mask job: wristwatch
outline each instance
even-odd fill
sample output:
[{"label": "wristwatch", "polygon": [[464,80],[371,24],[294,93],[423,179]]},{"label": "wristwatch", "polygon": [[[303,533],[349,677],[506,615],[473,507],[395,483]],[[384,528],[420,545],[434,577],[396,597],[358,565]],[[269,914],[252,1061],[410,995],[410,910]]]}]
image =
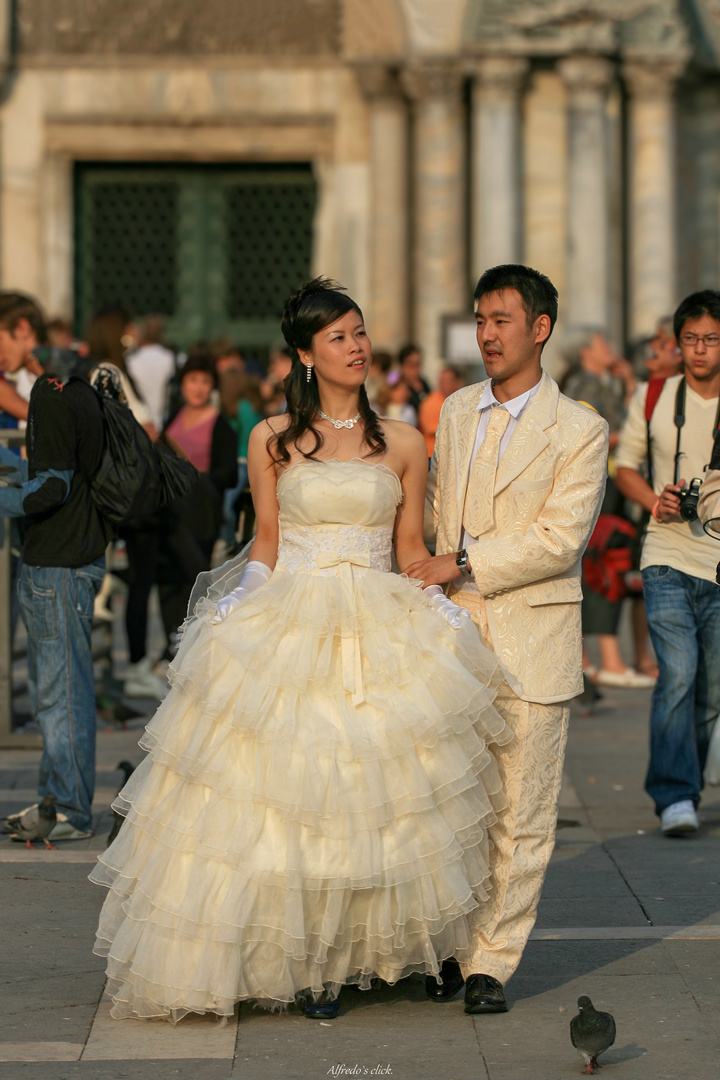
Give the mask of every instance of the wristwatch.
[{"label": "wristwatch", "polygon": [[456,556],[456,563],[459,570],[462,575],[469,576],[471,575],[471,569],[468,564],[468,557],[466,549],[461,549]]}]

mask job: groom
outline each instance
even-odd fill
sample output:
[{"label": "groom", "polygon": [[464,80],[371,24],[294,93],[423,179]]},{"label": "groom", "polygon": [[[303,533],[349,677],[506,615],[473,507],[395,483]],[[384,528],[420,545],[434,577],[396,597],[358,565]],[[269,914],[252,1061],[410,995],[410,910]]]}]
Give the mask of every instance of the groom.
[{"label": "groom", "polygon": [[449,597],[469,611],[484,644],[498,656],[505,679],[494,702],[516,737],[496,752],[508,807],[491,829],[491,896],[481,909],[474,954],[461,969],[455,960],[444,961],[441,984],[428,976],[426,991],[436,1001],[450,1000],[465,982],[465,1012],[474,1013],[507,1011],[503,985],[517,968],[535,919],[542,883],[553,846],[570,700],[582,691],[580,600],[580,561],[598,515],[607,473],[608,426],[594,411],[561,395],[555,381],[541,368],[541,354],[557,318],[557,291],[547,277],[523,265],[502,265],[484,272],[475,291],[477,338],[489,380],[457,391],[443,405],[428,484],[426,529],[436,537],[436,555],[407,568],[408,576],[449,586]]}]

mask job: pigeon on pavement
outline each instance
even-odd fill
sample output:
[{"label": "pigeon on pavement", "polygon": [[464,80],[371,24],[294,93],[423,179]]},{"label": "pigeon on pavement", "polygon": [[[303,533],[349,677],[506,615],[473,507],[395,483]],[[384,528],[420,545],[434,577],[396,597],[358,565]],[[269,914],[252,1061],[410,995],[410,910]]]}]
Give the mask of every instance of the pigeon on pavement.
[{"label": "pigeon on pavement", "polygon": [[597,1056],[606,1050],[614,1043],[616,1035],[616,1027],[614,1018],[610,1013],[602,1012],[595,1009],[589,997],[581,996],[578,1000],[579,1013],[571,1020],[570,1029],[572,1042],[587,1064],[583,1074],[594,1074],[598,1068]]},{"label": "pigeon on pavement", "polygon": [[15,813],[2,818],[3,830],[6,834],[15,832],[19,821],[27,814],[31,811],[37,811],[40,804],[36,802]]},{"label": "pigeon on pavement", "polygon": [[[117,836],[125,818],[112,808],[113,823],[111,831],[108,837],[108,846],[113,843]],[[124,787],[135,768],[128,760],[122,760],[117,767],[117,771],[123,771],[124,777],[120,790]]]},{"label": "pigeon on pavement", "polygon": [[21,842],[25,841],[28,848],[33,847],[33,841],[42,840],[47,848],[54,848],[47,838],[56,823],[55,794],[46,794],[40,804],[29,808],[18,815],[14,815],[7,819],[8,824],[12,826],[10,830],[12,840]]}]

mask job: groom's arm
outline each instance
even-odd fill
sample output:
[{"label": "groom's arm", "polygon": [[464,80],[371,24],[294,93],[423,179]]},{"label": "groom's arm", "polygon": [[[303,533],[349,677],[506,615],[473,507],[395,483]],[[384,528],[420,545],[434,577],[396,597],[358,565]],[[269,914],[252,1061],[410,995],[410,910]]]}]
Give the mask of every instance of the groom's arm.
[{"label": "groom's arm", "polygon": [[588,426],[575,451],[556,475],[552,491],[537,520],[516,532],[480,540],[468,551],[473,577],[481,594],[487,596],[545,580],[571,570],[584,551],[597,521],[607,476],[608,426],[602,421]]},{"label": "groom's arm", "polygon": [[[607,476],[608,426],[600,417],[593,417],[579,434],[578,441],[556,474],[552,491],[536,520],[521,528],[494,537],[482,538],[468,550],[469,565],[480,593],[488,596],[555,577],[573,568],[587,545],[599,513]],[[455,579],[458,573],[455,552],[429,558],[406,569],[407,575],[419,578],[427,584],[445,584]]]}]

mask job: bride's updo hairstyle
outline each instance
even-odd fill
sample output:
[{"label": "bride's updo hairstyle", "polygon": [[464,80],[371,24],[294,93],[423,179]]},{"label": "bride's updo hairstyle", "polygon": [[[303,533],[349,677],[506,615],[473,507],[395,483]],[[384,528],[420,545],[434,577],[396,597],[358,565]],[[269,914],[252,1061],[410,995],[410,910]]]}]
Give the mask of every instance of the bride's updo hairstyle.
[{"label": "bride's updo hairstyle", "polygon": [[[315,426],[320,406],[317,377],[313,368],[309,382],[306,370],[297,350],[311,350],[314,335],[352,310],[363,318],[360,308],[346,293],[343,287],[330,279],[318,277],[304,285],[288,299],[282,316],[281,329],[286,342],[291,350],[291,369],[284,383],[288,414],[290,421],[286,428],[268,440],[268,450],[275,455],[276,461],[290,462],[290,453],[287,447],[294,445],[305,458],[312,459],[323,445],[323,436]],[[370,456],[385,452],[386,443],[376,414],[370,406],[365,386],[361,385],[358,404],[364,435],[364,441],[370,449]],[[308,453],[300,449],[296,444],[307,431],[314,435],[315,445]]]}]

